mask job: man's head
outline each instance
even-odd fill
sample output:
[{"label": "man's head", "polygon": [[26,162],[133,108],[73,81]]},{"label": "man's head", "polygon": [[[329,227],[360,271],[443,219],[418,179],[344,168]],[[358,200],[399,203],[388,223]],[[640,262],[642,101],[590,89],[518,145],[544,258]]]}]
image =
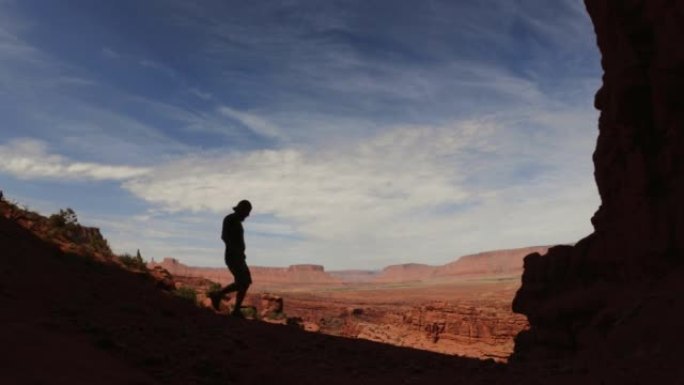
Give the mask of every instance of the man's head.
[{"label": "man's head", "polygon": [[241,200],[233,209],[234,211],[240,218],[242,220],[249,216],[252,209],[252,207],[251,203],[247,200]]}]

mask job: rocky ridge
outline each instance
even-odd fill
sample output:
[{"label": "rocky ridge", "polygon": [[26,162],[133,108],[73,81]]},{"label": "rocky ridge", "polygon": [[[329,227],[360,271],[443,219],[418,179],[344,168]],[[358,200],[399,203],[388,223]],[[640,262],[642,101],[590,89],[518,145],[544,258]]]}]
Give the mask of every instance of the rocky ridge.
[{"label": "rocky ridge", "polygon": [[56,214],[46,217],[24,208],[20,208],[17,204],[0,198],[0,216],[12,221],[35,234],[44,240],[54,244],[65,252],[70,252],[82,255],[88,255],[102,261],[116,261],[117,259],[111,250],[107,241],[102,235],[98,228],[79,225],[75,214],[71,209],[63,210]]}]

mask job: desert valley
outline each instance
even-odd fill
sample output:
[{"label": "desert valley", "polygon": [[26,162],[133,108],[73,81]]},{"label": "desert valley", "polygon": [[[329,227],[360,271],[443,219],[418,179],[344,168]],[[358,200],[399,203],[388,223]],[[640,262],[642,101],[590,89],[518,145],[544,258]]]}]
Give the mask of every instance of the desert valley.
[{"label": "desert valley", "polygon": [[[524,257],[531,253],[544,253],[548,247],[531,247],[518,249],[487,252],[465,256],[443,266],[411,264],[389,266],[379,271],[325,271],[322,265],[296,265],[285,268],[251,267],[254,282],[246,304],[255,307],[257,314],[268,314],[275,301],[279,320],[268,321],[296,324],[305,330],[339,336],[357,338],[449,354],[505,361],[513,351],[514,337],[527,326],[526,318],[511,311],[511,303],[520,283]],[[226,268],[199,268],[187,266],[168,257],[159,263],[149,263],[150,268],[161,267],[172,274],[177,286],[191,288],[198,293],[198,301],[208,308],[211,304],[206,295],[213,281],[224,285],[232,281],[232,277]]]}]

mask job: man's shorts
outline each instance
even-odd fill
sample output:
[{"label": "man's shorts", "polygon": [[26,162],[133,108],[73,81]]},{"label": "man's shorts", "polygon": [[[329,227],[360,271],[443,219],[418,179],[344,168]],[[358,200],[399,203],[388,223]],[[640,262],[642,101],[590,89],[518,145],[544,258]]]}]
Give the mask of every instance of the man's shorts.
[{"label": "man's shorts", "polygon": [[226,255],[225,260],[227,266],[234,277],[235,283],[242,286],[248,286],[252,283],[251,274],[249,269],[244,258],[240,256],[230,256]]}]

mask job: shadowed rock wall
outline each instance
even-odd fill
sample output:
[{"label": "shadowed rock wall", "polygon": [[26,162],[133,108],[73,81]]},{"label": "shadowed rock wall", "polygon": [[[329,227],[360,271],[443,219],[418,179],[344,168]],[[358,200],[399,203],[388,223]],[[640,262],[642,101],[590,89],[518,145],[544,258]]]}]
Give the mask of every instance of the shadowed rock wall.
[{"label": "shadowed rock wall", "polygon": [[521,360],[545,356],[575,354],[608,338],[612,330],[628,322],[636,310],[629,311],[643,301],[645,293],[666,281],[665,277],[679,270],[684,254],[684,139],[684,0],[585,0],[585,4],[594,24],[604,69],[603,84],[596,94],[595,107],[601,111],[597,144],[594,154],[595,176],[602,203],[592,219],[595,232],[573,246],[554,247],[544,256],[535,253],[526,257],[522,285],[513,303],[514,311],[528,316],[532,329],[517,336],[515,359]]}]

